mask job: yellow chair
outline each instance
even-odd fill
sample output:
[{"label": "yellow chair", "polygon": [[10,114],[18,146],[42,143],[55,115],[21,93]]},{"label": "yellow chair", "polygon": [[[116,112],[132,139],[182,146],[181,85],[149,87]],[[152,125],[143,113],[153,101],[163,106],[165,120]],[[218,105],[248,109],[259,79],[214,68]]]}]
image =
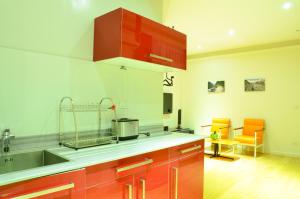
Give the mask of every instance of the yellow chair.
[{"label": "yellow chair", "polygon": [[[229,136],[231,124],[230,119],[226,118],[213,118],[212,121],[212,123],[208,125],[201,126],[202,129],[208,127],[210,127],[210,132],[217,132],[219,135],[219,139],[227,139],[231,136]],[[218,151],[221,151],[222,145],[223,144],[218,144]]]},{"label": "yellow chair", "polygon": [[[262,147],[264,153],[264,146],[263,142],[264,130],[265,123],[264,120],[260,119],[245,119],[244,121],[244,125],[243,127],[235,128],[234,131],[234,140],[238,141],[239,143],[239,145],[243,145],[247,146],[254,147],[254,157],[256,157],[257,148]],[[237,130],[242,130],[242,134],[237,134]]]},{"label": "yellow chair", "polygon": [[212,124],[208,125],[200,126],[203,128],[207,127],[211,127],[210,130],[210,132],[215,132],[219,133],[220,137],[220,139],[228,139],[229,137],[230,127],[230,123],[231,125],[230,119],[226,118],[213,118],[212,120]]}]

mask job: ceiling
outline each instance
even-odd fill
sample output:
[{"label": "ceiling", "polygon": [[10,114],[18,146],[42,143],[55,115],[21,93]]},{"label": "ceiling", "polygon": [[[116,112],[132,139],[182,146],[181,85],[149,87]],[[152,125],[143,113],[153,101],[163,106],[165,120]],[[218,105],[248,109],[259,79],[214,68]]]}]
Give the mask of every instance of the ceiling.
[{"label": "ceiling", "polygon": [[256,47],[261,45],[281,43],[287,41],[291,44],[295,41],[300,40],[300,0],[164,0],[163,7],[163,23],[168,26],[173,26],[178,30],[187,34],[188,40],[188,54],[190,55],[210,53],[230,49],[235,49],[252,46]]}]

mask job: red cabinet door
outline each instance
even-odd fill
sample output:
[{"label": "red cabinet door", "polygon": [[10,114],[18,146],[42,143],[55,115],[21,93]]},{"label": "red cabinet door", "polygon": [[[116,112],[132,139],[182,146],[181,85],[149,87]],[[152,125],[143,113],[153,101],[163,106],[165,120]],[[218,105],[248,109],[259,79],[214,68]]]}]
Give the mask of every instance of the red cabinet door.
[{"label": "red cabinet door", "polygon": [[169,199],[169,165],[167,161],[166,163],[158,166],[152,167],[145,172],[138,174],[135,175],[135,186],[136,188],[135,199]]},{"label": "red cabinet door", "polygon": [[151,20],[126,10],[123,10],[122,31],[122,56],[143,61],[184,69],[186,69],[186,37],[185,35]]},{"label": "red cabinet door", "polygon": [[107,183],[97,185],[88,189],[87,190],[87,199],[100,199],[98,198],[105,199],[133,199],[134,193],[134,185],[133,176],[131,175],[132,176],[128,176],[116,179]]},{"label": "red cabinet door", "polygon": [[85,199],[85,173],[84,169],[82,170],[68,172],[61,174],[53,175],[34,179],[22,182],[12,184],[0,187],[0,199],[19,198],[25,198],[48,199]]},{"label": "red cabinet door", "polygon": [[[167,192],[168,188],[167,184],[168,180],[168,149],[163,149],[165,150],[161,150],[132,157],[122,159],[102,164],[96,165],[86,168],[87,190],[87,197],[92,199],[102,197],[100,198],[115,199],[124,199],[122,198],[136,199],[136,194],[132,194],[133,192],[136,193],[138,184],[136,184],[137,178],[134,178],[133,176],[142,174],[154,183],[157,184],[150,184],[149,183],[150,187],[148,187],[148,179],[147,182],[147,189],[156,189],[148,193],[152,195],[157,195],[161,189]],[[159,185],[164,185],[161,187],[156,187]],[[151,169],[156,167],[158,169]],[[165,165],[163,167],[159,165]],[[161,179],[160,177],[165,177]],[[162,174],[162,170],[164,173]]]},{"label": "red cabinet door", "polygon": [[181,157],[176,161],[172,162],[170,165],[170,193],[171,199],[203,199],[203,183],[204,159],[203,155],[204,155],[203,151],[197,151]]},{"label": "red cabinet door", "polygon": [[186,70],[186,35],[183,34],[175,30],[137,14],[121,8],[118,9],[113,11],[95,19],[94,34],[94,61],[102,60],[119,57],[123,57],[136,60],[173,67]]}]

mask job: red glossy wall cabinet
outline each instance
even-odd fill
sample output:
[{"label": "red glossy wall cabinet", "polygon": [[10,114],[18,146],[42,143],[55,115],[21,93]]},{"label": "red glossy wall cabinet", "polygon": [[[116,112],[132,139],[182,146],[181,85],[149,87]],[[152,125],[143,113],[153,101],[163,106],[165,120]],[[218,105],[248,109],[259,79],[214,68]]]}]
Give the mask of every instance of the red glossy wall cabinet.
[{"label": "red glossy wall cabinet", "polygon": [[186,35],[183,34],[175,30],[153,21],[142,16],[124,9],[120,8],[95,19],[94,34],[94,61],[106,60],[116,64],[125,65],[135,65],[138,67],[143,65],[145,70],[149,67],[150,70],[157,68],[172,69],[186,69]]},{"label": "red glossy wall cabinet", "polygon": [[85,199],[85,193],[86,195],[85,186],[85,170],[84,169],[80,170],[74,171],[53,175],[20,182],[0,187],[0,199],[23,198],[51,199]]}]

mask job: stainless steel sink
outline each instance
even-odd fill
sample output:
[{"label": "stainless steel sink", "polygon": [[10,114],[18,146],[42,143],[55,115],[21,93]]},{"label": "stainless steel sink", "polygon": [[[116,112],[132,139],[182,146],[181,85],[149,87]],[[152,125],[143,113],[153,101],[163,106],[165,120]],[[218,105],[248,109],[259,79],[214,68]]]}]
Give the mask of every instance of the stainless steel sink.
[{"label": "stainless steel sink", "polygon": [[0,157],[0,174],[8,173],[10,172],[24,170],[39,167],[55,164],[65,162],[69,161],[68,160],[59,156],[56,155],[45,150],[41,150],[43,151],[36,151],[32,152],[15,154],[9,155],[4,155]]}]

